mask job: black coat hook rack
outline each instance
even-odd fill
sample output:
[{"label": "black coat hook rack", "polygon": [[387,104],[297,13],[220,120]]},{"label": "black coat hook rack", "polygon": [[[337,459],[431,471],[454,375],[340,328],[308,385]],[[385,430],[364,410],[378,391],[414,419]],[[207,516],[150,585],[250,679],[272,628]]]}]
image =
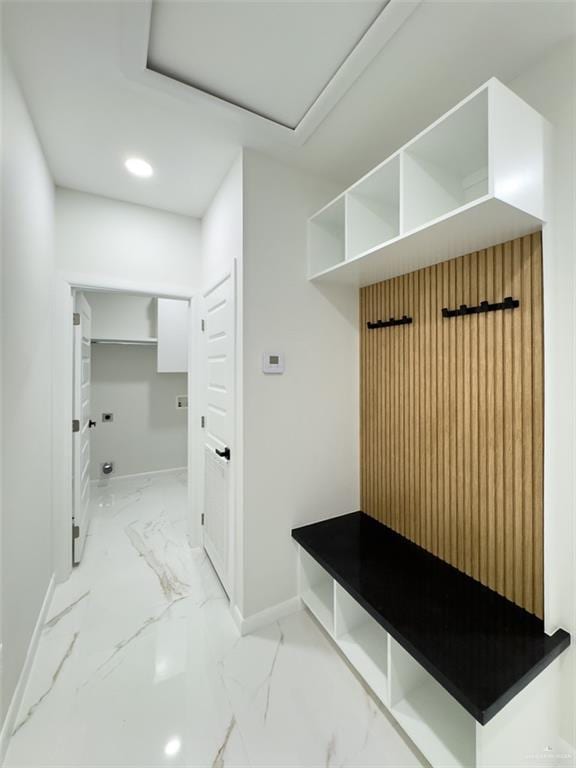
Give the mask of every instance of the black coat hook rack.
[{"label": "black coat hook rack", "polygon": [[367,322],[367,328],[371,330],[383,328],[410,324],[413,322],[412,317],[407,316],[403,314],[402,318],[397,319],[391,318],[385,321],[381,320],[374,322]]},{"label": "black coat hook rack", "polygon": [[445,318],[475,314],[479,314],[502,310],[514,309],[519,307],[520,301],[511,297],[505,297],[503,301],[491,304],[487,301],[483,301],[477,306],[468,306],[465,304],[460,305],[457,309],[442,308],[442,316]]}]

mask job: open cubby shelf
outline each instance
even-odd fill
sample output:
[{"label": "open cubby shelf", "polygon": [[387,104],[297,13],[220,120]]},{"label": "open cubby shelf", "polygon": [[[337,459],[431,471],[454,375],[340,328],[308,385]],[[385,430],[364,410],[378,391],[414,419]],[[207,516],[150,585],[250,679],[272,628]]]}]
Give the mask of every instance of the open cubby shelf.
[{"label": "open cubby shelf", "polygon": [[346,194],[346,259],[354,258],[375,247],[398,236],[400,232],[400,156],[396,156],[361,181]]},{"label": "open cubby shelf", "polygon": [[344,262],[345,256],[345,199],[342,195],[313,216],[308,222],[308,246],[309,252],[314,254],[314,266],[317,271],[324,271],[332,268]]},{"label": "open cubby shelf", "polygon": [[488,90],[484,89],[406,147],[403,157],[404,168],[403,183],[403,211],[404,231],[408,232],[480,198],[489,193],[488,166]]},{"label": "open cubby shelf", "polygon": [[334,592],[333,579],[312,558],[302,551],[300,561],[300,588],[301,598],[320,622],[329,632],[333,632],[334,622]]},{"label": "open cubby shelf", "polygon": [[391,641],[390,655],[392,672],[391,712],[416,745],[424,752],[433,765],[452,766],[467,768],[475,764],[476,732],[474,719],[395,641]]},{"label": "open cubby shelf", "polygon": [[387,703],[389,699],[388,686],[388,634],[341,586],[335,583],[335,639],[341,650],[383,703]]},{"label": "open cubby shelf", "polygon": [[[493,78],[326,206],[309,220],[308,254],[310,279],[365,285],[402,274],[539,230],[544,220],[544,186],[545,120],[497,79]],[[521,139],[512,126],[523,127]]]},{"label": "open cubby shelf", "polygon": [[554,661],[568,646],[571,638],[563,629],[546,636],[542,621],[363,513],[356,512],[293,530],[292,535],[298,544],[300,597],[381,701],[433,765],[480,768],[500,764],[503,749],[516,750],[525,748],[515,729],[531,726],[535,743],[542,738],[542,711],[557,705],[556,689],[550,680],[559,673]]}]

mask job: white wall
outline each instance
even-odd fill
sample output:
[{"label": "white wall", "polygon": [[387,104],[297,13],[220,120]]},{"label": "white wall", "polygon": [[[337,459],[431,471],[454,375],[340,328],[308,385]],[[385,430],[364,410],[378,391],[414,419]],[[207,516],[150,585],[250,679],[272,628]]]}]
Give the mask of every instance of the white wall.
[{"label": "white wall", "polygon": [[[295,549],[289,533],[294,526],[358,509],[359,499],[358,474],[358,316],[357,293],[338,289],[318,289],[306,280],[306,218],[336,193],[334,187],[292,170],[256,152],[244,151],[226,176],[202,223],[203,287],[211,287],[236,264],[237,282],[237,400],[234,478],[236,503],[234,541],[235,557],[233,605],[245,619],[297,596]],[[285,352],[287,369],[282,377],[261,374],[261,355],[264,350]]]},{"label": "white wall", "polygon": [[[576,427],[576,379],[575,348],[576,242],[574,208],[575,203],[576,121],[576,99],[574,84],[575,48],[565,44],[511,83],[510,87],[547,118],[553,126],[552,147],[552,176],[550,206],[551,224],[545,229],[543,255],[545,267],[545,362],[546,370],[545,393],[545,409],[547,448],[546,477],[546,518],[553,517],[558,524],[547,529],[556,539],[554,572],[559,572],[559,557],[565,568],[574,561],[571,544],[576,530],[573,521],[576,504],[575,449]],[[562,578],[546,593],[547,615],[552,626],[575,626],[574,584],[569,590],[566,578]]]},{"label": "white wall", "polygon": [[[576,505],[576,248],[576,93],[574,87],[574,74],[576,70],[576,48],[566,43],[536,64],[508,85],[549,120],[552,126],[552,177],[550,187],[550,224],[546,225],[543,237],[545,330],[545,604],[547,631],[552,632],[560,625],[574,635],[576,631],[576,527],[575,523]],[[573,646],[562,658],[566,688],[562,710],[565,716],[563,736],[576,748],[576,667],[575,650]]]},{"label": "white wall", "polygon": [[[224,178],[202,221],[202,279],[203,293],[213,287],[235,268],[237,285],[241,285],[243,244],[242,240],[243,226],[242,214],[243,208],[243,157],[241,153]],[[237,596],[242,590],[243,567],[242,562],[243,545],[241,537],[242,529],[237,523],[241,514],[242,452],[237,448],[242,429],[242,408],[238,406],[242,401],[242,318],[241,314],[242,291],[237,289],[236,302],[236,357],[234,414],[235,418],[234,438],[231,447],[235,460],[231,464],[231,495],[236,507],[232,514],[233,520],[233,567],[234,571],[232,601],[235,606],[238,601]],[[205,413],[206,383],[204,379],[205,363],[203,356],[203,348],[200,343],[196,350],[196,366],[200,405],[199,415]],[[203,436],[200,430],[195,444],[199,477],[204,477],[204,459]],[[197,510],[203,510],[203,483],[198,483],[196,499]],[[192,541],[200,542],[200,531],[197,524]],[[198,306],[198,312],[202,316],[203,306],[201,301]]]},{"label": "white wall", "polygon": [[85,295],[92,309],[92,323],[91,332],[92,338],[101,339],[148,339],[157,337],[157,300],[149,296],[132,295],[119,292],[89,292]]},{"label": "white wall", "polygon": [[18,87],[7,64],[3,70],[2,212],[2,365],[3,377],[2,408],[2,451],[3,463],[2,504],[2,592],[3,662],[2,699],[4,716],[20,674],[28,645],[52,575],[52,384],[52,300],[54,193],[52,181],[30,118]]},{"label": "white wall", "polygon": [[109,280],[130,281],[153,284],[158,294],[163,286],[167,291],[177,286],[194,292],[200,284],[201,257],[200,252],[200,222],[196,219],[75,191],[58,188],[56,192],[56,265],[59,270],[91,277],[104,276]]},{"label": "white wall", "polygon": [[[91,434],[91,475],[93,479],[101,478],[100,467],[104,461],[114,461],[114,477],[166,469],[187,467],[187,409],[176,409],[176,397],[187,394],[187,374],[156,373],[156,346],[104,345],[92,345],[92,370],[91,407],[92,417],[97,423]],[[102,422],[102,412],[113,412],[114,422]]]},{"label": "white wall", "polygon": [[[244,428],[243,439],[244,456],[243,491],[244,583],[240,610],[245,618],[290,599],[297,594],[295,549],[290,533],[295,526],[359,509],[358,292],[339,288],[320,288],[307,281],[306,219],[338,191],[319,180],[292,170],[259,153],[247,151],[244,158],[243,349]],[[264,351],[285,353],[286,372],[281,377],[262,374],[261,356]]]},{"label": "white wall", "polygon": [[202,221],[202,283],[204,291],[212,287],[229,272],[234,261],[240,265],[242,260],[243,214],[242,184],[243,164],[242,154],[237,159],[224,179]]}]

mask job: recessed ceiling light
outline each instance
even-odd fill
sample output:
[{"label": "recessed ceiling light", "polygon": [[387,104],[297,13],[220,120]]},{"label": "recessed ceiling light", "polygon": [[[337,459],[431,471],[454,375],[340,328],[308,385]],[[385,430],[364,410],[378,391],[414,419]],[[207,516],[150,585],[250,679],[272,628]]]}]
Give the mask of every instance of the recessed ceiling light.
[{"label": "recessed ceiling light", "polygon": [[152,167],[145,159],[134,157],[130,157],[125,162],[125,167],[133,175],[143,178],[147,178],[152,176],[154,172]]},{"label": "recessed ceiling light", "polygon": [[164,749],[166,756],[174,756],[180,751],[181,747],[181,741],[177,736],[168,741]]}]

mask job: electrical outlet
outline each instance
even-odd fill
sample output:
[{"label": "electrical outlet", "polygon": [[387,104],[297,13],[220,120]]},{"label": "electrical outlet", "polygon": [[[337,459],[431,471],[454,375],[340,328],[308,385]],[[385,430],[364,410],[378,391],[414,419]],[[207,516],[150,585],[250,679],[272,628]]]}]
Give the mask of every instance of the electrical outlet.
[{"label": "electrical outlet", "polygon": [[188,396],[184,395],[185,396],[178,396],[176,400],[176,408],[179,409],[187,409],[188,407]]}]

